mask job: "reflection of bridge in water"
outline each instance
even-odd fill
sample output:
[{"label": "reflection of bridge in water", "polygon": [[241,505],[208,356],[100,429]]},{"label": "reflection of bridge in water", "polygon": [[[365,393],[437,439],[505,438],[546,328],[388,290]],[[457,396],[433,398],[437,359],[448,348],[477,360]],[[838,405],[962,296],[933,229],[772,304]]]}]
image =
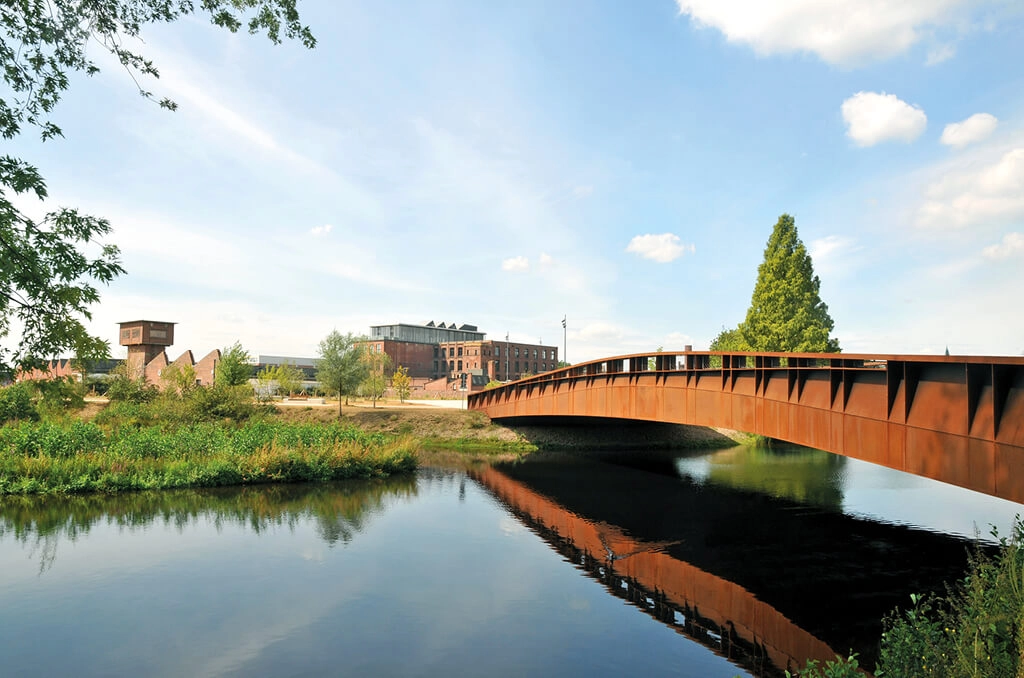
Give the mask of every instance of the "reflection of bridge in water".
[{"label": "reflection of bridge in water", "polygon": [[828,645],[798,627],[780,613],[741,587],[672,557],[662,550],[662,545],[631,538],[614,526],[586,520],[489,467],[472,473],[473,477],[491,490],[521,518],[570,561],[604,584],[612,594],[625,599],[645,612],[761,676],[782,675],[782,669],[792,668],[809,658],[832,660],[836,654]]},{"label": "reflection of bridge in water", "polygon": [[469,396],[469,408],[486,412],[492,419],[532,418],[538,421],[590,417],[663,422],[735,429],[832,452],[1024,503],[1024,358],[880,356],[840,354],[753,354],[692,352],[639,354],[593,361],[549,372]]},{"label": "reflection of bridge in water", "polygon": [[941,589],[943,582],[962,574],[966,559],[965,542],[896,526],[879,524],[749,492],[698,486],[687,481],[609,464],[543,461],[475,471],[471,474],[574,565],[605,584],[609,591],[758,675],[772,677],[812,659],[828,660],[851,649],[860,653],[863,665],[874,666],[882,617],[907,601],[910,593]]}]

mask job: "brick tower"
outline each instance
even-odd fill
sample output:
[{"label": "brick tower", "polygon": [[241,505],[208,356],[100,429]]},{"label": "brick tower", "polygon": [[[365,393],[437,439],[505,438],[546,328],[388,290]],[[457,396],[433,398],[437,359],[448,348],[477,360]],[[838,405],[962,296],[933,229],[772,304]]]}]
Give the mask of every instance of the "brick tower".
[{"label": "brick tower", "polygon": [[145,373],[145,367],[151,360],[164,351],[166,347],[173,344],[174,323],[142,320],[120,322],[120,345],[128,347],[127,367],[132,378],[142,378]]}]

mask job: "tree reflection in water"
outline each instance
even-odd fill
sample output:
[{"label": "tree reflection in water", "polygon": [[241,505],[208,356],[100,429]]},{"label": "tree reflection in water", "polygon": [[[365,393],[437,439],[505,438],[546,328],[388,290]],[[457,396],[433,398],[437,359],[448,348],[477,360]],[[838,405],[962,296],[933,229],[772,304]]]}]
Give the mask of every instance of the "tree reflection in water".
[{"label": "tree reflection in water", "polygon": [[73,542],[99,524],[119,527],[123,530],[145,529],[157,524],[175,527],[179,532],[200,522],[209,522],[219,530],[225,525],[242,525],[257,533],[273,528],[295,529],[301,522],[314,521],[317,534],[330,546],[351,541],[356,533],[363,530],[372,516],[383,511],[389,498],[409,498],[417,495],[417,479],[414,474],[376,480],[307,484],[288,484],[181,490],[162,490],[111,495],[93,494],[62,496],[21,496],[0,498],[0,540],[11,538],[29,546],[30,558],[39,558],[40,574],[52,568],[60,541]]}]

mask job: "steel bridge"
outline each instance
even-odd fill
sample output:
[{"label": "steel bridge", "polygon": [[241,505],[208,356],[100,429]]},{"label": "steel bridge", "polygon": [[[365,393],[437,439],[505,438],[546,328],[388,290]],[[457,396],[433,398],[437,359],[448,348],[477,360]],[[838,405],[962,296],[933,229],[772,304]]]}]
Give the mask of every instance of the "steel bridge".
[{"label": "steel bridge", "polygon": [[497,420],[590,417],[663,422],[738,430],[845,455],[1024,504],[1024,357],[993,357],[701,352],[659,352],[610,357],[551,371],[468,396],[468,407]]}]

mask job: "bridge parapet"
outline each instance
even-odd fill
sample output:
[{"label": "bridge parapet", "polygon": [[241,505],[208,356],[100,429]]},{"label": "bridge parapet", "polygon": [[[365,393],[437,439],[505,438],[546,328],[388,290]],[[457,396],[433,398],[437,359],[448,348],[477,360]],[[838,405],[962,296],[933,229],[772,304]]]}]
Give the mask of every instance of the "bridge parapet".
[{"label": "bridge parapet", "polygon": [[468,408],[483,411],[493,419],[524,417],[597,417],[646,420],[734,429],[854,457],[1024,503],[1024,357],[932,356],[708,352],[658,352],[609,357],[540,374],[469,396]]}]

